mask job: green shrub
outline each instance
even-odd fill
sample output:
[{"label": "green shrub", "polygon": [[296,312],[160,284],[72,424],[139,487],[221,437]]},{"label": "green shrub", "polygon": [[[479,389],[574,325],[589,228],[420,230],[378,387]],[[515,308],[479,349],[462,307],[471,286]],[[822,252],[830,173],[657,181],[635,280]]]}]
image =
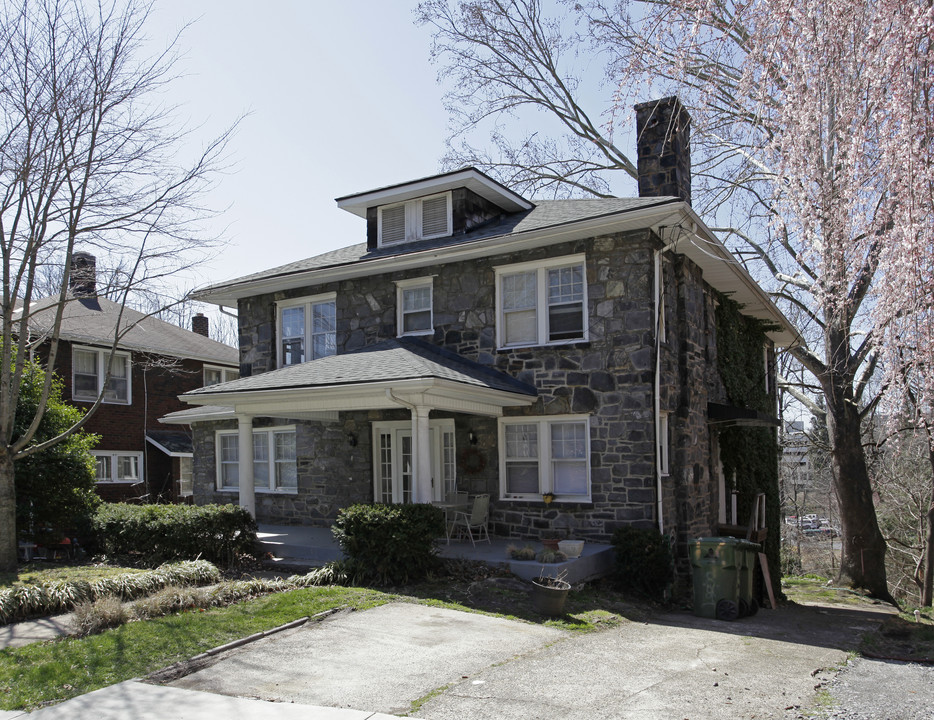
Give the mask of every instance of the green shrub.
[{"label": "green shrub", "polygon": [[170,585],[200,585],[219,582],[221,575],[217,568],[207,561],[201,560],[169,564],[150,571],[103,578],[93,581],[56,581],[51,583],[35,585],[19,585],[0,592],[0,625],[29,617],[44,616],[65,612],[82,604],[89,604],[104,597],[113,597],[119,600],[130,600],[150,594]]},{"label": "green shrub", "polygon": [[673,560],[668,538],[660,534],[657,529],[648,529],[623,526],[615,531],[612,540],[616,553],[616,580],[622,588],[635,590],[655,600],[663,600],[672,582],[673,570]]},{"label": "green shrub", "polygon": [[134,555],[144,562],[153,565],[170,560],[203,558],[224,566],[232,566],[239,557],[253,552],[256,540],[256,523],[247,510],[235,505],[133,505],[122,503],[103,504],[95,515],[93,522],[94,539],[98,550],[110,555],[121,556]]},{"label": "green shrub", "polygon": [[440,509],[426,504],[356,505],[341,510],[335,522],[333,532],[348,559],[348,574],[357,582],[385,585],[399,584],[422,579],[437,566],[437,551],[433,541],[445,533],[444,514]]}]

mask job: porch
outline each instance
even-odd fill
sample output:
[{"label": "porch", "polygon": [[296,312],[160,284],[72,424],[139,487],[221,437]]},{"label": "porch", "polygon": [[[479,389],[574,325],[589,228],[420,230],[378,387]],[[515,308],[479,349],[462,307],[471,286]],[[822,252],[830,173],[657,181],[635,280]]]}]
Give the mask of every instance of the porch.
[{"label": "porch", "polygon": [[[567,571],[566,580],[572,584],[596,579],[612,573],[615,560],[613,546],[587,541],[580,557],[562,563],[543,565],[535,561],[520,561],[509,558],[506,549],[510,544],[521,546],[529,544],[539,550],[543,549],[541,543],[533,540],[509,539],[492,537],[490,542],[479,542],[474,546],[467,540],[452,540],[448,545],[443,538],[438,541],[439,553],[442,558],[458,558],[481,562],[491,566],[501,566],[518,577],[527,581],[538,577],[544,568],[548,576]],[[261,554],[270,553],[272,557],[271,564],[287,567],[318,567],[342,557],[342,553],[329,528],[261,524],[257,533]]]}]

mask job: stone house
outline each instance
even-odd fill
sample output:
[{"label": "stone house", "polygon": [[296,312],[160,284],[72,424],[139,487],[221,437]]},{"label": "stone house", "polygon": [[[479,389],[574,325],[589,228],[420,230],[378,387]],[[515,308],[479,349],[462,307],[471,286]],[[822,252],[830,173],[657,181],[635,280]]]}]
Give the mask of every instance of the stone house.
[{"label": "stone house", "polygon": [[[158,422],[162,416],[186,407],[177,397],[189,390],[235,378],[239,375],[237,349],[208,338],[208,318],[200,313],[193,318],[191,331],[114,302],[97,294],[96,259],[90,253],[76,252],[73,256],[70,291],[63,307],[54,370],[63,380],[63,399],[84,410],[90,409],[102,393],[102,402],[83,428],[101,437],[95,450],[98,494],[107,501],[191,501],[192,446],[190,428],[184,425],[168,428]],[[58,297],[40,299],[31,305],[26,321],[37,355],[47,364],[49,345],[45,339],[54,325]],[[110,362],[110,378],[106,379],[106,369],[119,323],[119,337]]]},{"label": "stone house", "polygon": [[769,357],[794,337],[790,324],[693,211],[690,204],[689,118],[675,98],[639,106],[639,198],[530,201],[471,168],[337,198],[338,207],[359,216],[366,242],[202,289],[197,299],[239,309],[240,380],[189,391],[182,398],[195,407],[162,419],[169,423],[190,423],[195,437],[194,490],[195,502],[240,502],[262,523],[329,525],[343,506],[363,502],[431,502],[454,489],[491,495],[491,531],[503,537],[536,538],[555,531],[603,542],[623,523],[659,527],[684,547],[690,537],[715,534],[718,522],[728,521],[728,492],[717,461],[718,422],[768,422],[749,410],[729,406],[718,373],[715,312],[719,292],[741,303],[743,313],[767,321],[771,329],[762,335],[761,383],[774,385]]}]

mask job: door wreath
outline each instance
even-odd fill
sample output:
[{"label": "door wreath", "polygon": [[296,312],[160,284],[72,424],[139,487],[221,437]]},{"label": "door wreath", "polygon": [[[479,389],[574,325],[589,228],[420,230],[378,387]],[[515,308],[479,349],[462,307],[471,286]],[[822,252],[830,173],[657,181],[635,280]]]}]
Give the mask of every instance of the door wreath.
[{"label": "door wreath", "polygon": [[480,449],[474,446],[468,446],[461,451],[459,455],[459,466],[461,471],[469,475],[475,475],[483,472],[486,466],[486,456]]}]

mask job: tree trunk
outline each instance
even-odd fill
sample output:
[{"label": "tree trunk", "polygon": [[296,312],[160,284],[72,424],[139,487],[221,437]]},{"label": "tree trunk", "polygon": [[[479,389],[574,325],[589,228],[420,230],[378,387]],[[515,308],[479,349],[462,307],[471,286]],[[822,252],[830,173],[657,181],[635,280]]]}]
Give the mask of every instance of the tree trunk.
[{"label": "tree trunk", "polygon": [[843,548],[840,573],[854,586],[867,590],[871,596],[894,603],[887,586],[885,559],[887,545],[878,526],[867,463],[861,440],[861,425],[858,411],[853,403],[844,402],[828,406],[828,429],[830,433],[835,492],[839,503]]},{"label": "tree trunk", "polygon": [[0,572],[16,572],[17,566],[17,547],[16,510],[14,465],[9,453],[0,450]]},{"label": "tree trunk", "polygon": [[930,463],[932,471],[932,495],[926,519],[927,523],[924,551],[924,571],[921,592],[921,607],[931,607],[934,600],[934,445],[932,445],[931,428],[926,423],[927,437]]}]

